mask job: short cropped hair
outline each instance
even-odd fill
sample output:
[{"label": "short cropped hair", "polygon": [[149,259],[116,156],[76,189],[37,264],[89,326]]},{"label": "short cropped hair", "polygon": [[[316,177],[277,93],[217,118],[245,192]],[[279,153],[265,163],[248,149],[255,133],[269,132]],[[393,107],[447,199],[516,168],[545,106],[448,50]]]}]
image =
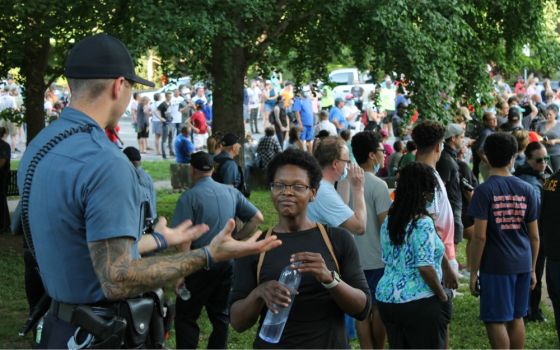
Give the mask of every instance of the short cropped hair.
[{"label": "short cropped hair", "polygon": [[508,133],[502,132],[498,132],[488,136],[484,144],[484,152],[492,168],[501,168],[507,166],[510,162],[512,158],[518,151],[518,146],[515,137]]},{"label": "short cropped hair", "polygon": [[270,126],[269,126],[265,128],[265,136],[273,136],[275,135],[275,131],[274,127]]},{"label": "short cropped hair", "polygon": [[101,94],[113,80],[111,79],[84,79],[68,78],[68,83],[73,99],[84,98],[95,99],[99,97]]},{"label": "short cropped hair", "polygon": [[378,148],[381,141],[380,137],[372,131],[365,131],[357,133],[351,140],[352,151],[355,159],[358,164],[363,164],[367,162],[370,152],[375,152]]},{"label": "short cropped hair", "polygon": [[419,152],[422,152],[433,149],[435,146],[443,141],[446,130],[444,125],[440,122],[428,120],[420,123],[415,126],[412,132],[412,136],[413,140],[416,145]]},{"label": "short cropped hair", "polygon": [[318,189],[322,178],[322,171],[316,159],[307,152],[301,150],[290,148],[274,156],[270,162],[267,169],[267,179],[268,183],[272,183],[278,169],[286,165],[294,165],[306,171],[309,179],[309,186],[314,189]]},{"label": "short cropped hair", "polygon": [[406,148],[407,152],[412,152],[417,149],[416,144],[415,145],[414,141],[410,140],[411,141],[407,141]]},{"label": "short cropped hair", "polygon": [[332,164],[333,161],[340,159],[342,150],[346,145],[343,139],[339,137],[335,136],[328,136],[319,142],[319,143],[313,154],[317,160],[322,169]]}]

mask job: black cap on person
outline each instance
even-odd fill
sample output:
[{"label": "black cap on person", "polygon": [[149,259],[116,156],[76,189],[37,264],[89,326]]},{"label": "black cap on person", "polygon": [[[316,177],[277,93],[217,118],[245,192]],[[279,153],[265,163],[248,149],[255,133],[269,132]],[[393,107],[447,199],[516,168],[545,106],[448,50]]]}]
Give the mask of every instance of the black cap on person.
[{"label": "black cap on person", "polygon": [[123,152],[131,162],[136,161],[141,161],[141,155],[138,149],[134,147],[130,146],[124,149]]},{"label": "black cap on person", "polygon": [[200,151],[191,155],[191,166],[196,169],[202,171],[209,171],[213,169],[214,164],[213,157],[209,154],[205,152],[201,151]]},{"label": "black cap on person", "polygon": [[129,52],[125,45],[119,40],[107,34],[103,33],[87,37],[80,41],[71,49],[66,60],[64,75],[68,78],[83,79],[106,79],[122,77],[134,82],[151,87],[155,87],[155,84],[136,75],[133,61]]}]

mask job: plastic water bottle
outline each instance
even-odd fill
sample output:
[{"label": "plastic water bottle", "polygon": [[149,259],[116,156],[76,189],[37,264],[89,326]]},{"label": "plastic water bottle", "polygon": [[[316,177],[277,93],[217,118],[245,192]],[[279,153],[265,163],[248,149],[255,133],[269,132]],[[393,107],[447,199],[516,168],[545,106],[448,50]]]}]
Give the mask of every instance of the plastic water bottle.
[{"label": "plastic water bottle", "polygon": [[36,330],[36,338],[35,340],[36,344],[40,344],[42,336],[42,332],[44,320],[45,319],[41,318],[37,325]]},{"label": "plastic water bottle", "polygon": [[269,343],[279,343],[282,334],[291,309],[297,290],[301,281],[301,274],[296,270],[290,268],[290,265],[289,265],[283,269],[280,277],[279,282],[289,289],[291,301],[287,307],[277,307],[278,313],[274,313],[269,309],[267,313],[259,334],[259,337]]}]

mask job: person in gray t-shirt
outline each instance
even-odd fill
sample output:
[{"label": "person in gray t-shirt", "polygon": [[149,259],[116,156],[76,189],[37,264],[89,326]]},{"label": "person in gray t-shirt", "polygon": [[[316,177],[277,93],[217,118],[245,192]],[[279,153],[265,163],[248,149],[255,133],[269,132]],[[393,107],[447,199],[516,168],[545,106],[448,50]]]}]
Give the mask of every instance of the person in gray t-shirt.
[{"label": "person in gray t-shirt", "polygon": [[352,140],[352,149],[356,161],[364,171],[364,194],[367,216],[365,234],[354,236],[358,250],[362,267],[372,294],[372,316],[364,321],[357,322],[356,326],[360,342],[361,348],[383,348],[386,336],[384,327],[378,310],[376,306],[375,295],[376,286],[384,271],[384,264],[382,260],[379,230],[392,203],[390,197],[389,191],[386,183],[375,175],[384,162],[384,149],[382,141],[376,134],[370,131],[364,131],[355,135]]}]

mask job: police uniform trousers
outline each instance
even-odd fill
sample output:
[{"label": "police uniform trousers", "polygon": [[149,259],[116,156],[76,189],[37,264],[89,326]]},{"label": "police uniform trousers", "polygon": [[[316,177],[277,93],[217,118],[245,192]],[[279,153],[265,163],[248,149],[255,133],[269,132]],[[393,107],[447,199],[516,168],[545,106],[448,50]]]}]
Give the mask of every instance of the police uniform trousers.
[{"label": "police uniform trousers", "polygon": [[194,349],[198,348],[200,329],[196,323],[204,306],[213,328],[208,341],[207,349],[227,349],[227,344],[229,320],[228,303],[229,292],[231,287],[232,275],[232,267],[231,262],[224,262],[215,265],[209,270],[200,270],[185,278],[185,287],[190,291],[191,295],[190,300],[184,301],[178,297],[176,303],[176,316],[175,320],[176,340],[176,347],[179,349]]}]

